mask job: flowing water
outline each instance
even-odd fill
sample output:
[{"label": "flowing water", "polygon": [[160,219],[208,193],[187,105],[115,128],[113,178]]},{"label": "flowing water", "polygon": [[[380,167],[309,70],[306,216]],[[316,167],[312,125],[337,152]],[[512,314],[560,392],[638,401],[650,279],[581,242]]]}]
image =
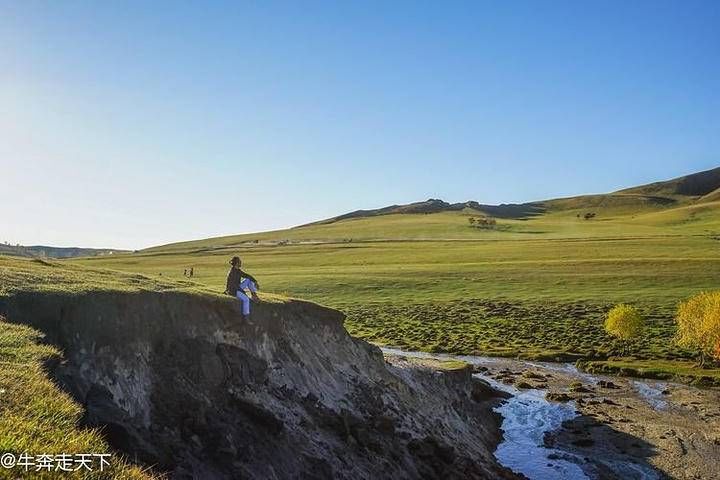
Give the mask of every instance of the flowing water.
[{"label": "flowing water", "polygon": [[[563,422],[578,417],[574,402],[560,403],[545,400],[545,390],[539,389],[520,390],[510,385],[503,384],[486,375],[473,374],[488,382],[495,388],[514,395],[494,410],[502,415],[503,440],[497,448],[495,455],[500,464],[533,480],[583,480],[589,478],[580,466],[587,462],[583,458],[567,452],[546,447],[544,443],[545,434],[559,430]],[[443,360],[462,360],[474,365],[512,365],[519,369],[533,367],[569,375],[588,383],[596,384],[602,377],[580,372],[574,365],[545,362],[534,362],[501,358],[411,352],[393,348],[381,347],[385,354],[421,358],[433,358]],[[633,386],[640,396],[656,409],[667,408],[667,403],[661,397],[666,384],[632,381]],[[653,480],[659,477],[651,468],[628,462],[605,464],[617,472],[622,472],[623,477],[644,480]]]},{"label": "flowing water", "polygon": [[657,382],[653,383],[636,381],[633,381],[632,384],[636,391],[651,405],[657,410],[662,410],[668,408],[668,403],[664,399],[663,391],[667,387],[666,383]]},{"label": "flowing water", "polygon": [[551,403],[544,398],[545,390],[519,390],[485,376],[474,375],[491,383],[496,389],[505,391],[513,395],[509,400],[494,410],[503,416],[503,440],[494,454],[501,464],[532,479],[583,479],[587,478],[577,463],[580,459],[570,454],[543,446],[545,433],[559,429],[564,421],[569,420],[577,416],[574,403]]}]

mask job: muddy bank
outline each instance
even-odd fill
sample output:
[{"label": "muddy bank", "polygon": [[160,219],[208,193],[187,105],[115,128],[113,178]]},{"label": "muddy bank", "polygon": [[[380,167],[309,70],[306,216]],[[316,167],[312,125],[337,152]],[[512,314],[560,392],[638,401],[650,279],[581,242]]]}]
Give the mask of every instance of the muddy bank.
[{"label": "muddy bank", "polygon": [[0,298],[0,313],[9,321],[28,324],[45,333],[47,341],[61,348],[64,359],[50,366],[51,376],[85,408],[84,425],[102,427],[110,444],[121,452],[176,479],[364,479],[381,478],[476,479],[517,478],[500,465],[492,453],[500,440],[500,416],[493,411],[499,400],[494,389],[479,390],[470,370],[441,372],[399,359],[389,364],[377,347],[347,335],[340,312],[303,301],[257,303],[250,322],[241,322],[232,300],[168,292],[98,292],[83,295],[23,294]]},{"label": "muddy bank", "polygon": [[[720,391],[671,383],[595,375],[578,371],[573,365],[478,357],[439,356],[445,358],[457,358],[473,363],[475,374],[516,395],[506,406],[495,409],[505,416],[506,439],[495,452],[501,463],[532,478],[583,479],[716,479],[720,473]],[[541,429],[542,435],[533,434]]]},{"label": "muddy bank", "polygon": [[649,479],[655,478],[712,479],[720,476],[720,392],[713,390],[703,390],[684,385],[622,378],[592,377],[577,387],[578,378],[559,376],[550,384],[553,391],[566,392],[574,399],[579,416],[565,423],[558,433],[546,436],[546,444],[592,459],[588,464],[587,473],[590,478],[624,479],[628,478]]}]

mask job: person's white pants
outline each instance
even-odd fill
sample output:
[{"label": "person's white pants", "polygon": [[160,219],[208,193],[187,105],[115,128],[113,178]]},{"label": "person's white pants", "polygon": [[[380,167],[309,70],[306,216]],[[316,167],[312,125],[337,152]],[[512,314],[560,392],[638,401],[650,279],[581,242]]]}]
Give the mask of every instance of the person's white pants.
[{"label": "person's white pants", "polygon": [[249,289],[253,293],[257,292],[256,284],[247,278],[242,280],[239,286],[236,296],[240,301],[242,305],[242,315],[250,315],[250,298],[245,294],[245,289]]}]

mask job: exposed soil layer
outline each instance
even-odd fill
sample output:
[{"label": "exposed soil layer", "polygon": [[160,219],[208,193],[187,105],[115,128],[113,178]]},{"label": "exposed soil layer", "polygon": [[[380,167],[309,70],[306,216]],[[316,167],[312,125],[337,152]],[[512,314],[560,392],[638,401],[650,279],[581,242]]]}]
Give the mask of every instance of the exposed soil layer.
[{"label": "exposed soil layer", "polygon": [[550,383],[553,391],[565,392],[574,400],[579,416],[563,424],[562,430],[546,438],[547,444],[590,459],[586,464],[586,472],[590,478],[611,479],[654,478],[646,473],[650,469],[654,470],[658,478],[690,479],[715,479],[720,471],[720,392],[708,389],[704,390],[684,385],[622,378],[605,379],[598,383],[584,382],[570,386],[568,377],[558,376]]},{"label": "exposed soil layer", "polygon": [[178,479],[283,478],[325,479],[338,478],[518,478],[498,464],[492,453],[501,439],[500,416],[492,411],[500,400],[497,392],[472,377],[470,368],[442,372],[401,358],[387,362],[378,348],[348,335],[340,312],[302,301],[256,304],[250,322],[241,321],[232,301],[177,293],[95,293],[81,295],[24,294],[0,298],[0,312],[10,321],[30,324],[46,334],[46,340],[64,350],[64,360],[49,367],[54,379],[86,408],[85,425],[104,427],[109,443],[132,458]]}]

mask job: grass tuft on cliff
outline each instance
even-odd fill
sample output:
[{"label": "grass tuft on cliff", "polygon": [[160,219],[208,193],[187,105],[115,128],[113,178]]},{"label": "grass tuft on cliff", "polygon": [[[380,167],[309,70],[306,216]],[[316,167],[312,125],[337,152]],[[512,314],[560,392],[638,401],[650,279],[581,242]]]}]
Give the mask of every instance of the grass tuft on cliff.
[{"label": "grass tuft on cliff", "polygon": [[208,288],[189,281],[167,279],[159,275],[153,277],[146,275],[88,267],[59,261],[40,259],[25,259],[0,256],[0,296],[6,296],[21,292],[56,293],[78,294],[93,291],[186,291],[201,294],[210,294],[217,293]]},{"label": "grass tuft on cliff", "polygon": [[[223,292],[224,284],[211,286],[185,279],[180,279],[162,275],[162,272],[146,274],[134,273],[103,268],[96,268],[64,261],[40,259],[26,259],[0,255],[0,297],[23,293],[45,293],[74,295],[93,292],[180,292],[204,296],[208,296],[230,300]],[[262,301],[275,303],[290,300],[287,296],[266,293],[262,292]]]}]

